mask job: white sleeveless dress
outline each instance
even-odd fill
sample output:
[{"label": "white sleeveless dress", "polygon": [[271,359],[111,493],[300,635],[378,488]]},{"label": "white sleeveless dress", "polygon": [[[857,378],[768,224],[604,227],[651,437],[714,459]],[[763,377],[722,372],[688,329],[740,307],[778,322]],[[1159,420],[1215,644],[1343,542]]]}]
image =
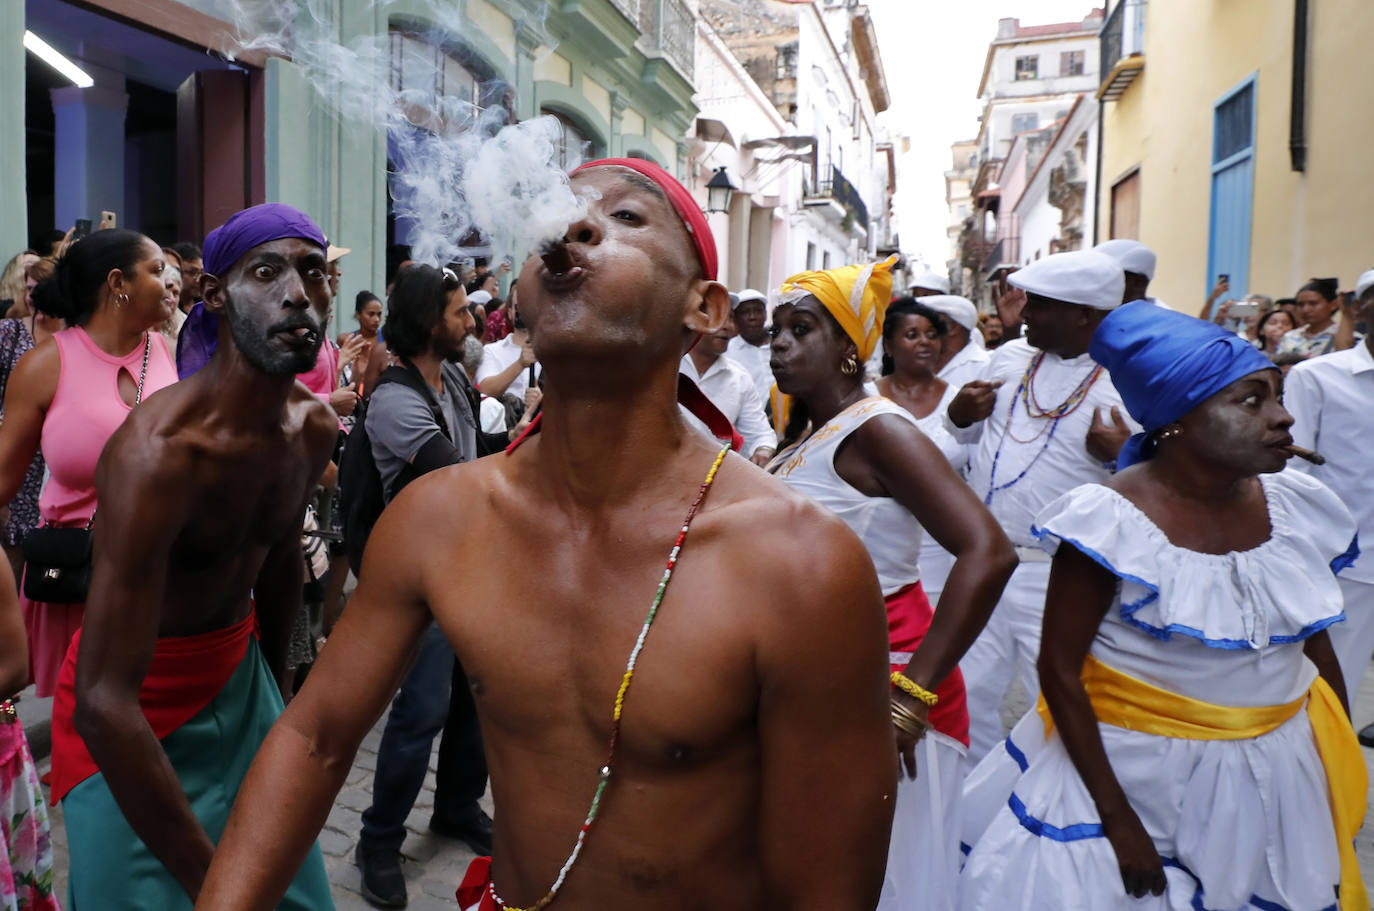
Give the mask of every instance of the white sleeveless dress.
[{"label": "white sleeveless dress", "polygon": [[[932,729],[917,747],[918,778],[899,780],[884,885],[876,911],[953,911],[956,905],[959,874],[960,799],[967,748],[956,739]],[[919,558],[926,535],[913,514],[893,498],[864,495],[842,479],[834,468],[834,457],[847,438],[867,421],[882,415],[893,415],[925,431],[921,422],[891,400],[874,395],[850,406],[798,444],[779,453],[770,465],[776,476],[836,514],[859,537],[872,557],[884,597],[891,597],[922,578]],[[939,422],[938,428],[926,419],[932,441],[945,452],[947,446],[957,446]],[[894,652],[890,657],[893,665],[902,666],[910,660],[911,652]]]}]

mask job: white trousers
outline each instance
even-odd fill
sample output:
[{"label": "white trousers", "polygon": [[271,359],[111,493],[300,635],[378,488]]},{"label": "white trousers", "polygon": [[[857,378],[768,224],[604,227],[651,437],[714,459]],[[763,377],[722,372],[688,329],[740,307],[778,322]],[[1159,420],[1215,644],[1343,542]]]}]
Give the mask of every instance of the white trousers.
[{"label": "white trousers", "polygon": [[964,674],[970,723],[969,768],[975,765],[1008,733],[1001,716],[1003,700],[1018,669],[1028,701],[1033,705],[1040,691],[1036,664],[1038,657],[1044,604],[1050,566],[1049,562],[1022,562],[1011,577],[987,625],[959,664]]},{"label": "white trousers", "polygon": [[907,779],[904,765],[898,783],[884,885],[876,911],[956,911],[961,858],[960,852],[962,784],[966,769],[965,750],[962,743],[931,730],[917,747],[917,779]]},{"label": "white trousers", "polygon": [[1345,682],[1352,709],[1364,674],[1374,653],[1374,583],[1338,578],[1344,598],[1345,622],[1335,624],[1329,627],[1330,636]]}]

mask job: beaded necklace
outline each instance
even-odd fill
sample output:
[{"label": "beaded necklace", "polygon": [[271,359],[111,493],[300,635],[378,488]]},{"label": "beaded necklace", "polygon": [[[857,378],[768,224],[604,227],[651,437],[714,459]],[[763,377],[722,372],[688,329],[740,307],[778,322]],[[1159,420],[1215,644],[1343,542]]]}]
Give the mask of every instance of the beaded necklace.
[{"label": "beaded necklace", "polygon": [[[629,691],[636,665],[665,594],[690,525],[706,497],[726,454],[732,450],[727,444],[717,455],[685,519],[669,555],[664,573],[661,578],[647,615],[632,649],[614,702],[612,727],[606,760],[599,772],[599,779],[586,817],[578,832],[573,849],[561,868],[554,882],[545,895],[526,910],[539,911],[553,902],[579,857],[589,831],[598,816],[601,800],[611,777],[625,700]],[[488,883],[489,894],[498,907],[511,911],[526,911],[509,905],[497,894],[494,881]]]},{"label": "beaded necklace", "polygon": [[[1017,389],[1009,403],[1006,428],[995,452],[989,480],[989,489],[984,499],[985,505],[990,506],[996,493],[1010,489],[1026,476],[1048,448],[1053,439],[1061,420],[1075,412],[1082,404],[1091,388],[1101,375],[1103,367],[1096,365],[1061,404],[1051,409],[1043,409],[1035,399],[1033,381],[1045,356],[1043,351],[1037,353],[1026,367]],[[999,486],[996,479],[1002,449],[1008,437],[1019,443],[1032,443],[1044,435],[1044,442],[1026,467],[1014,478]],[[1028,416],[1033,419],[1049,419],[1035,436],[1027,440],[1016,438],[1012,433],[1014,413],[1018,402],[1023,402]]]}]

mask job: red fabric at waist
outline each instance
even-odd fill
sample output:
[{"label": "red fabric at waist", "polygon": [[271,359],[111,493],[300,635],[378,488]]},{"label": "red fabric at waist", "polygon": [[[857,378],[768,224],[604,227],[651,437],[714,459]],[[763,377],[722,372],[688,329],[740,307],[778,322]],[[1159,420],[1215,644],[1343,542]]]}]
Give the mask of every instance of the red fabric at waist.
[{"label": "red fabric at waist", "polygon": [[464,877],[455,893],[460,911],[468,911],[473,908],[477,911],[499,911],[489,887],[491,880],[490,875],[491,857],[477,857],[470,862]]},{"label": "red fabric at waist", "polygon": [[[160,638],[139,693],[140,707],[159,741],[193,718],[218,695],[243,660],[250,640],[256,633],[256,613],[252,611],[234,626],[196,636]],[[74,726],[76,664],[82,631],[78,629],[69,647],[60,673],[54,698],[52,732],[52,798],[57,803],[73,788],[100,770]]]},{"label": "red fabric at waist", "polygon": [[[914,652],[928,631],[934,611],[919,581],[901,589],[885,599],[888,613],[890,648],[891,652]],[[967,747],[969,743],[969,723],[964,682],[960,668],[957,668],[934,689],[939,701],[930,711],[929,719],[936,730],[960,742]],[[892,671],[905,671],[906,662],[891,665]]]}]

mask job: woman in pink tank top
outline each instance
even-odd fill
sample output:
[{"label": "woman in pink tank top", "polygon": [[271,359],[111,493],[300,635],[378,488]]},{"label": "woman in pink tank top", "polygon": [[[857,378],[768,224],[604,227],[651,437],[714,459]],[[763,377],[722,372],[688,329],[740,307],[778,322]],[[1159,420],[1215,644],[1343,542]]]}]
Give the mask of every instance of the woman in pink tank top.
[{"label": "woman in pink tank top", "polygon": [[[104,445],[136,404],[141,383],[143,398],[176,381],[175,363],[156,327],[171,315],[162,277],[165,263],[161,250],[151,239],[130,230],[105,230],[76,242],[62,255],[51,278],[33,290],[34,306],[48,314],[66,319],[68,327],[26,354],[13,371],[5,396],[4,421],[0,428],[0,503],[8,503],[19,488],[28,465],[41,445],[51,475],[38,501],[42,522],[46,525],[86,527],[96,510],[95,468]],[[72,635],[80,625],[85,605],[33,603],[21,597],[29,644],[31,673],[40,696],[51,695]]]}]

